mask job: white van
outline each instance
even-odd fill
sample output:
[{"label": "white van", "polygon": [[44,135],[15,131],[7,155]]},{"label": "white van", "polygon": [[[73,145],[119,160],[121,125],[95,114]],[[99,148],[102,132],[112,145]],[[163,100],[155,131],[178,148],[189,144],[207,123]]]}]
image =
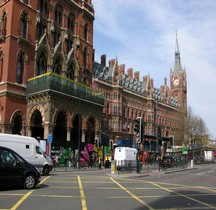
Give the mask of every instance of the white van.
[{"label": "white van", "polygon": [[52,160],[47,156],[42,151],[40,143],[34,138],[32,137],[23,136],[19,135],[7,134],[0,133],[0,146],[3,146],[11,149],[18,153],[20,155],[27,161],[38,168],[40,170],[42,174],[46,175],[50,174],[49,173],[52,169]]},{"label": "white van", "polygon": [[114,159],[116,162],[116,163],[117,168],[127,167],[129,168],[133,167],[132,168],[136,167],[137,150],[136,148],[122,147],[116,147],[115,150],[114,155]]}]

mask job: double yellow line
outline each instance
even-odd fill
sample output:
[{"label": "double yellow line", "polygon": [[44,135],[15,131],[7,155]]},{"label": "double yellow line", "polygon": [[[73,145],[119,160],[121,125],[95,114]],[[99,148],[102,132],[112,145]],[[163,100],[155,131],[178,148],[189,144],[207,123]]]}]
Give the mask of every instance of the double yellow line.
[{"label": "double yellow line", "polygon": [[[29,196],[36,190],[32,190],[30,191],[23,196],[10,210],[16,210]],[[45,182],[49,177],[50,179],[50,176],[47,177],[41,181],[39,185],[40,185]]]},{"label": "double yellow line", "polygon": [[[87,207],[85,197],[84,191],[81,180],[80,176],[76,177],[78,178],[78,182],[80,191],[81,199],[82,206],[82,210],[87,210]],[[36,190],[32,190],[27,193],[20,199],[19,200],[10,210],[16,210],[30,195]],[[39,185],[40,185],[46,181],[46,180],[50,178],[50,176],[47,177],[41,181]]]}]

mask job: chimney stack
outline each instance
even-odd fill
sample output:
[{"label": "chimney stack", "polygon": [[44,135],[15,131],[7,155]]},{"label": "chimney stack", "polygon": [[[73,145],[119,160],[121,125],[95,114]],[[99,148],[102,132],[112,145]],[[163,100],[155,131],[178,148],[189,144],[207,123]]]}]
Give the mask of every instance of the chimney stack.
[{"label": "chimney stack", "polygon": [[140,73],[141,72],[138,71],[134,72],[134,79],[138,81],[139,81],[140,77]]},{"label": "chimney stack", "polygon": [[127,71],[128,76],[131,78],[133,78],[133,68],[129,68]]},{"label": "chimney stack", "polygon": [[106,55],[104,54],[102,55],[101,56],[101,64],[104,68],[106,65]]},{"label": "chimney stack", "polygon": [[121,74],[125,74],[125,64],[121,64],[119,67],[119,71]]}]

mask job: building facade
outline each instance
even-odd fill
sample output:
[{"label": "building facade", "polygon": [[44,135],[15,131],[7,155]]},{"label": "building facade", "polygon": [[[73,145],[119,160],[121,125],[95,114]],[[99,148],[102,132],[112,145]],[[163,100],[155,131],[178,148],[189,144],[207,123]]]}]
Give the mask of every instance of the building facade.
[{"label": "building facade", "polygon": [[146,75],[140,82],[140,73],[131,68],[126,71],[124,64],[119,65],[117,59],[110,60],[107,67],[106,62],[106,55],[101,56],[101,63],[94,62],[93,35],[94,10],[91,0],[5,0],[0,3],[0,117],[0,132],[18,134],[30,136],[40,139],[49,139],[53,150],[63,147],[70,147],[74,150],[79,150],[88,144],[94,144],[97,138],[102,145],[108,145],[110,140],[125,146],[134,146],[134,126],[136,117],[141,117],[144,121],[144,137],[141,145],[148,150],[157,148],[159,130],[164,141],[174,135],[176,144],[183,144],[186,123],[187,101],[187,85],[186,70],[181,68],[180,54],[177,39],[176,46],[174,70],[170,69],[170,88],[165,77],[163,85],[159,88],[155,88],[153,79]]},{"label": "building facade", "polygon": [[92,70],[94,54],[93,43],[93,32],[94,10],[90,0],[6,0],[0,2],[0,13],[1,17],[0,30],[0,132],[5,133],[21,134],[34,137],[38,139],[49,139],[52,144],[53,149],[61,147],[71,147],[73,150],[80,149],[87,144],[94,144],[94,139],[100,136],[100,123],[104,101],[103,98],[103,93],[92,88]]},{"label": "building facade", "polygon": [[[106,66],[106,55],[102,55],[100,64],[95,61],[93,71],[95,86],[105,93],[105,99],[102,124],[102,132],[106,134],[108,138],[114,140],[114,143],[123,146],[133,146],[136,141],[134,131],[137,116],[140,117],[144,120],[144,135],[141,141],[141,149],[148,150],[158,150],[158,143],[160,146],[163,142],[168,146],[173,143],[177,145],[183,145],[185,142],[185,135],[187,111],[187,85],[186,70],[181,68],[181,63],[177,37],[176,38],[176,44],[174,68],[170,70],[170,87],[167,83],[167,78],[164,79],[164,84],[159,88],[154,87],[154,80],[148,76],[144,76],[140,82],[140,71],[133,72],[133,68],[129,68],[126,73],[124,64],[119,65],[117,59],[111,59]],[[173,136],[174,142],[169,142]]]}]

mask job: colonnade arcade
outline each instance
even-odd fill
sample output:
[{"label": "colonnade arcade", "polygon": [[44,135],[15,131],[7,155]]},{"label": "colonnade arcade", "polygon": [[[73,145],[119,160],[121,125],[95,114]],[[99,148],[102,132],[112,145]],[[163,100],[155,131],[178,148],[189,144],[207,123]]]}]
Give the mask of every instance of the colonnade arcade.
[{"label": "colonnade arcade", "polygon": [[69,105],[67,99],[65,102],[63,97],[61,102],[55,98],[53,103],[50,102],[46,103],[45,101],[38,103],[40,104],[34,105],[37,101],[28,100],[27,112],[28,116],[27,129],[26,135],[31,136],[37,139],[48,139],[48,135],[52,133],[52,149],[59,149],[62,147],[70,147],[74,152],[78,147],[78,136],[80,139],[80,150],[87,144],[94,144],[95,138],[99,138],[100,134],[100,114],[98,114],[98,108],[95,104],[90,104],[76,100],[71,100]]}]

